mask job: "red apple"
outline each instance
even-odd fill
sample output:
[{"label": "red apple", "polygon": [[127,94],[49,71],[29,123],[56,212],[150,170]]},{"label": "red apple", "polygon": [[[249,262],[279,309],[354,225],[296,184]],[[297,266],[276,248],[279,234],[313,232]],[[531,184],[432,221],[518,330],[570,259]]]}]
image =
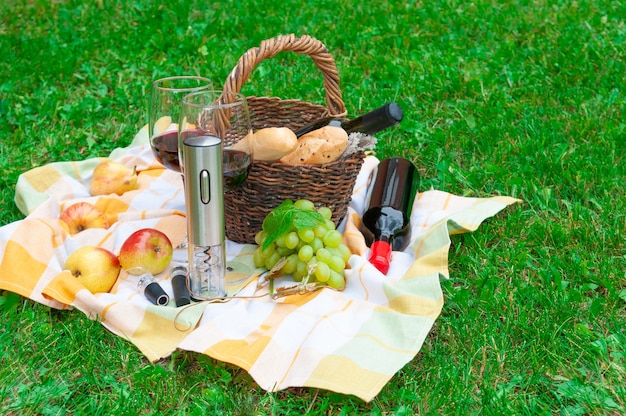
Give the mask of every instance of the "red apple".
[{"label": "red apple", "polygon": [[78,202],[64,209],[60,216],[60,219],[68,232],[72,235],[76,234],[88,228],[103,228],[107,229],[109,225],[108,221],[104,214],[93,204],[86,202]]},{"label": "red apple", "polygon": [[149,272],[154,275],[161,273],[169,266],[173,255],[173,246],[167,235],[158,230],[150,228],[146,228],[134,232],[125,240],[120,249],[119,259],[122,267],[131,274],[141,274],[141,269]]},{"label": "red apple", "polygon": [[103,248],[95,246],[83,246],[71,253],[66,260],[65,265],[65,269],[69,270],[85,287],[93,293],[107,292],[112,288],[116,281],[120,271],[120,263],[117,257],[109,251]]}]

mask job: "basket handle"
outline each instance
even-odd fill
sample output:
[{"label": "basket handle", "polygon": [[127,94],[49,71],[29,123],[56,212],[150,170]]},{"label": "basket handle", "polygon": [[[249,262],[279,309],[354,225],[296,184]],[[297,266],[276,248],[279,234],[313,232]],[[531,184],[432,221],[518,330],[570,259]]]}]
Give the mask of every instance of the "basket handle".
[{"label": "basket handle", "polygon": [[318,40],[307,35],[296,37],[293,33],[262,41],[259,47],[249,49],[240,59],[227,78],[224,87],[224,91],[240,92],[243,85],[249,78],[253,69],[264,60],[271,58],[283,51],[288,51],[308,55],[314,62],[322,73],[324,78],[324,87],[326,95],[326,103],[330,116],[340,117],[346,115],[346,109],[339,86],[339,77],[335,62],[325,46]]}]

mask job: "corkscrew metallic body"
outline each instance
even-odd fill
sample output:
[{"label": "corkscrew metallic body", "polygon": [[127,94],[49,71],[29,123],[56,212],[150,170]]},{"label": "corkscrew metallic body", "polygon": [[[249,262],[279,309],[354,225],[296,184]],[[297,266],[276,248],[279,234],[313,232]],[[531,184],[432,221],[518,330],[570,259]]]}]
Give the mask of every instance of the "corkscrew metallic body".
[{"label": "corkscrew metallic body", "polygon": [[183,142],[183,151],[185,194],[188,219],[189,281],[191,297],[196,300],[221,297],[225,296],[225,233],[223,187],[222,158],[222,141],[214,136],[187,137]]}]

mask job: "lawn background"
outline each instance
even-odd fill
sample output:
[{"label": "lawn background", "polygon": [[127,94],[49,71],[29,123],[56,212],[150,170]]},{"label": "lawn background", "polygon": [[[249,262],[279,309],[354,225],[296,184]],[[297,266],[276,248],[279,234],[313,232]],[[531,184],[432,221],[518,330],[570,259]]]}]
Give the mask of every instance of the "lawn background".
[{"label": "lawn background", "polygon": [[[146,121],[146,98],[151,80],[165,75],[198,73],[220,85],[245,50],[282,33],[309,34],[323,41],[336,59],[348,115],[355,116],[396,99],[406,115],[399,127],[380,134],[378,157],[402,155],[415,161],[422,177],[421,186],[468,196],[508,195],[524,200],[484,223],[475,233],[454,237],[449,255],[451,280],[442,283],[445,299],[443,311],[417,357],[403,368],[371,403],[329,392],[303,388],[273,393],[262,392],[244,371],[197,354],[180,352],[154,366],[146,361],[137,349],[78,312],[58,312],[7,292],[0,293],[0,413],[7,414],[345,414],[564,414],[626,414],[626,290],[625,243],[626,59],[626,4],[619,1],[404,1],[250,0],[213,2],[189,0],[83,1],[5,0],[0,6],[0,225],[23,218],[12,201],[19,173],[50,162],[105,156],[114,148],[126,146]],[[323,104],[322,77],[306,56],[282,54],[259,65],[243,89],[244,94],[298,99]]]}]

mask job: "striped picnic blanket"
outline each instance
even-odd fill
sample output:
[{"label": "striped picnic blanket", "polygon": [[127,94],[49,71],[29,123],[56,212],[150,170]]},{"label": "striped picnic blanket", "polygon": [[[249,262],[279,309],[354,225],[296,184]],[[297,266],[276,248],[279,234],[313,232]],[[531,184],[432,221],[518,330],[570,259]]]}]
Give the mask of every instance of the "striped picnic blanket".
[{"label": "striped picnic blanket", "polygon": [[[394,252],[389,275],[383,276],[367,260],[367,247],[355,224],[363,210],[367,177],[378,161],[374,156],[368,156],[358,177],[348,215],[340,228],[353,251],[346,274],[347,286],[342,292],[326,289],[274,299],[267,296],[267,288],[254,274],[252,255],[255,246],[227,242],[228,275],[227,290],[234,298],[222,303],[203,302],[176,309],[173,299],[168,306],[154,306],[138,291],[135,277],[122,272],[110,293],[92,294],[62,268],[69,253],[83,245],[99,245],[117,254],[124,240],[136,229],[150,227],[164,231],[175,245],[183,241],[186,225],[181,175],[165,169],[154,160],[143,128],[129,147],[115,150],[109,157],[139,170],[139,189],[121,195],[92,197],[89,192],[90,174],[101,159],[53,163],[24,172],[18,179],[15,201],[26,218],[0,227],[0,289],[12,291],[53,308],[78,310],[91,318],[97,318],[108,330],[130,341],[151,361],[166,357],[177,349],[193,351],[239,366],[248,371],[262,389],[274,391],[296,386],[319,388],[357,396],[366,401],[373,399],[394,374],[417,355],[444,303],[439,280],[448,278],[448,252],[451,234],[475,231],[482,221],[518,201],[510,197],[466,198],[435,190],[422,191],[416,198],[412,213],[412,242],[404,252]],[[70,237],[59,224],[59,215],[64,207],[79,201],[90,201],[107,213],[112,226],[108,229],[89,229]],[[156,278],[172,298],[169,275],[165,272]]]}]

